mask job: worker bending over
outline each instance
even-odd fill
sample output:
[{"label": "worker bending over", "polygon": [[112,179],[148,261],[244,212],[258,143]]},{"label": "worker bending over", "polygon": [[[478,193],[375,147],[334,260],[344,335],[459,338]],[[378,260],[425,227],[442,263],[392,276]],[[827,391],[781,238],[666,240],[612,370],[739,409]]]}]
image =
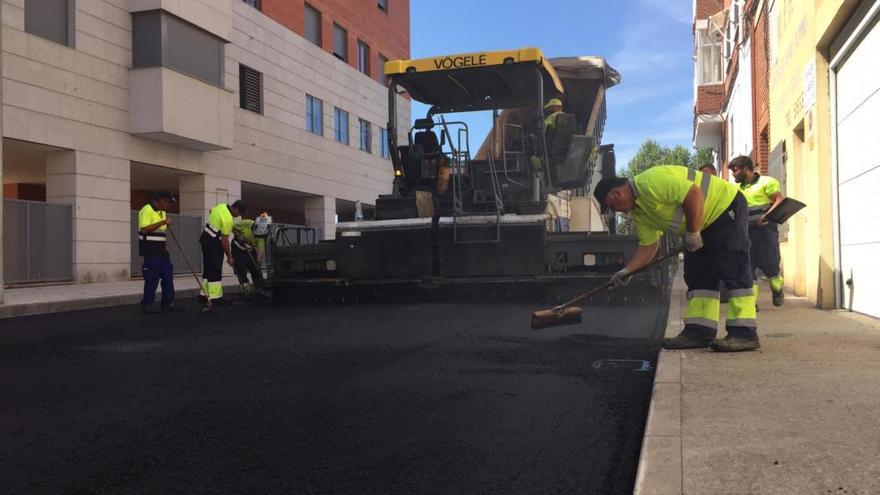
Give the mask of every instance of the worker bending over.
[{"label": "worker bending over", "polygon": [[[772,294],[772,301],[775,306],[781,306],[784,302],[783,279],[780,273],[780,257],[778,224],[767,222],[766,215],[784,200],[779,181],[769,176],[762,175],[755,171],[753,161],[747,156],[738,156],[730,161],[729,168],[747,201],[749,208],[749,235],[751,242],[750,258],[752,270],[760,269],[768,279]],[[758,282],[756,277],[753,285],[756,299],[758,295]]]},{"label": "worker bending over", "polygon": [[[254,234],[255,221],[250,219],[235,220],[233,228],[234,236],[232,243],[232,253],[235,265],[234,269],[240,283],[242,294],[248,296],[259,292],[263,286],[263,280],[261,267],[265,246],[265,239],[257,238]],[[251,281],[247,280],[250,273]]]},{"label": "worker bending over", "polygon": [[138,216],[138,242],[139,254],[143,257],[142,272],[144,282],[143,297],[141,303],[141,312],[146,313],[158,313],[160,310],[154,307],[156,291],[161,281],[162,292],[161,305],[161,312],[173,312],[183,310],[174,305],[175,295],[173,279],[173,267],[167,247],[167,229],[173,222],[167,218],[167,210],[176,199],[168,192],[162,191],[156,193],[151,201],[140,209]]},{"label": "worker bending over", "polygon": [[203,293],[202,298],[210,299],[212,305],[220,306],[232,304],[229,300],[223,298],[222,279],[222,271],[224,254],[229,265],[234,268],[234,259],[231,249],[229,237],[233,230],[234,220],[245,212],[245,208],[241,201],[235,201],[231,206],[224,203],[218,204],[210,210],[208,221],[200,238],[204,265],[203,280]]},{"label": "worker bending over", "polygon": [[[597,201],[606,208],[629,214],[637,229],[639,245],[633,257],[611,279],[616,288],[627,285],[630,273],[648,263],[655,257],[660,239],[664,232],[673,236],[684,233],[684,276],[688,289],[688,301],[683,330],[677,337],[664,339],[662,345],[667,349],[711,348],[716,351],[727,352],[745,351],[759,348],[756,320],[755,298],[752,289],[752,273],[749,260],[748,211],[746,200],[735,185],[717,177],[680,166],[664,165],[650,168],[632,178],[607,177],[599,181],[594,192]],[[726,325],[727,335],[724,339],[715,339],[720,311],[719,281],[724,282],[730,294]]]}]

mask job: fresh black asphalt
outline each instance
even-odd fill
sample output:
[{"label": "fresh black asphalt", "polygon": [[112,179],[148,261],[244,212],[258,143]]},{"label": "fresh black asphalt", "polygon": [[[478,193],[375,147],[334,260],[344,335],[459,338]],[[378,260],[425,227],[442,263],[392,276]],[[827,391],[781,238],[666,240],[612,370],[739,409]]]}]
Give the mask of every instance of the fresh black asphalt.
[{"label": "fresh black asphalt", "polygon": [[[651,390],[659,333],[666,316],[663,305],[586,307],[583,324],[534,332],[528,326],[533,306],[522,304],[429,304],[286,307],[258,304],[219,308],[204,317],[193,308],[177,315],[140,315],[133,306],[0,321],[0,493],[111,493],[458,494],[631,493]],[[651,362],[650,371],[638,371],[642,359]],[[637,360],[615,366],[606,359]]]}]

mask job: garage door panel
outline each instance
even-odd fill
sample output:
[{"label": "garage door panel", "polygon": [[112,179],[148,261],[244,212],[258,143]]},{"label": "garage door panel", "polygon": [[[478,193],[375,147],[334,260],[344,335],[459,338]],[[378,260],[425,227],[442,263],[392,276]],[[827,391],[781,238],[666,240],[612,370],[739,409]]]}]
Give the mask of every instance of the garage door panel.
[{"label": "garage door panel", "polygon": [[842,245],[857,244],[880,241],[880,192],[877,188],[880,183],[880,168],[876,168],[858,179],[843,184],[839,187],[840,223],[840,240]]},{"label": "garage door panel", "polygon": [[880,64],[878,60],[880,52],[880,29],[877,29],[877,20],[874,25],[858,46],[838,71],[837,100],[839,118],[843,118],[852,112],[863,101],[880,86]]},{"label": "garage door panel", "polygon": [[878,304],[878,294],[880,294],[880,249],[880,243],[845,247],[841,250],[842,259],[845,260],[842,266],[842,273],[844,281],[851,279],[853,284],[851,290],[849,285],[844,285],[845,306],[849,306],[851,300],[853,310],[876,317],[880,317],[880,304]]},{"label": "garage door panel", "polygon": [[861,107],[838,126],[838,173],[840,182],[844,183],[880,164],[880,123],[877,119],[880,114],[880,91],[878,91]]}]

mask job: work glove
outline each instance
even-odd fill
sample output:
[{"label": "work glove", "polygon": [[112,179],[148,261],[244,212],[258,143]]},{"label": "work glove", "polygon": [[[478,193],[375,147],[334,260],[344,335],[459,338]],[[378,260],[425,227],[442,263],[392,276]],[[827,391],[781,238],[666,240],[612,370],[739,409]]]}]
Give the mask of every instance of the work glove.
[{"label": "work glove", "polygon": [[612,277],[610,281],[614,288],[620,288],[624,287],[629,284],[630,280],[631,280],[629,276],[630,272],[627,268],[623,268],[615,273]]},{"label": "work glove", "polygon": [[688,252],[693,252],[698,250],[703,247],[703,241],[700,232],[687,232],[684,237],[684,241],[685,247]]}]

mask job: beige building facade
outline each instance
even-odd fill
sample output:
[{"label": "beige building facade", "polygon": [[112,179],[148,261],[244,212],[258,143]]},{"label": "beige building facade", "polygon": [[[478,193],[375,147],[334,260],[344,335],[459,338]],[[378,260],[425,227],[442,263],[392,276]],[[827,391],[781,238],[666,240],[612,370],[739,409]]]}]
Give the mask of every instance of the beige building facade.
[{"label": "beige building facade", "polygon": [[[214,204],[242,199],[249,205],[249,216],[266,210],[279,222],[313,225],[328,239],[334,234],[334,221],[353,216],[356,202],[372,206],[378,195],[391,192],[392,168],[382,141],[386,127],[388,94],[379,69],[367,74],[241,0],[3,0],[2,37],[4,197],[10,200],[69,205],[72,225],[70,279],[79,283],[132,278],[132,211],[144,204],[155,190],[168,190],[179,196],[178,214],[202,219]],[[410,122],[409,102],[398,95],[399,122]],[[6,224],[3,237],[18,235]]]}]

